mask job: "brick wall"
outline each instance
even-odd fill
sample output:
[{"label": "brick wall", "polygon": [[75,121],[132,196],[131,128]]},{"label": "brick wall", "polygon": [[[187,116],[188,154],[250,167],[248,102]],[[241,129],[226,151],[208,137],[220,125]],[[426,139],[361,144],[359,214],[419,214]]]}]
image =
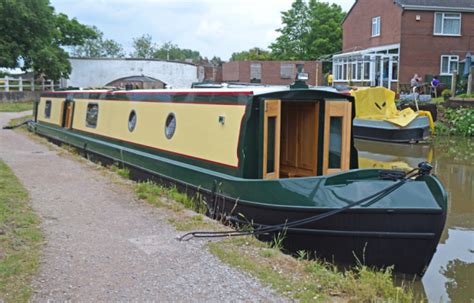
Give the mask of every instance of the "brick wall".
[{"label": "brick wall", "polygon": [[[468,51],[474,52],[474,13],[462,13],[461,37],[439,36],[433,35],[434,27],[434,12],[409,11],[405,11],[402,18],[402,30],[403,34],[401,42],[400,57],[400,83],[408,83],[414,74],[416,73],[424,78],[428,75],[439,75],[440,71],[441,55],[458,55],[460,60],[463,60]],[[420,20],[416,21],[416,15],[420,15]]]},{"label": "brick wall", "polygon": [[[402,10],[398,5],[394,4],[394,0],[358,0],[343,23],[343,51],[345,52],[379,46],[400,43],[400,34]],[[381,16],[381,27],[380,36],[376,37],[372,37],[372,17]]]},{"label": "brick wall", "polygon": [[[262,65],[261,76],[261,84],[288,85],[294,82],[297,70],[296,68],[296,64],[304,64],[304,71],[309,74],[309,80],[306,82],[311,85],[323,85],[322,63],[318,61],[234,61],[234,62],[223,63],[223,73],[222,78],[224,82],[230,82],[235,81],[249,83],[250,81],[250,67],[251,63],[259,63]],[[280,74],[280,70],[281,64],[294,64],[294,75],[288,79],[281,79]]]}]

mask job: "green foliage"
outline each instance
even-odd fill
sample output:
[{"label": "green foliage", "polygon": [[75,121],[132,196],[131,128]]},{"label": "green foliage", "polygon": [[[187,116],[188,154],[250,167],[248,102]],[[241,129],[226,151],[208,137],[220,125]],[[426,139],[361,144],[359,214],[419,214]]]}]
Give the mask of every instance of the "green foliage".
[{"label": "green foliage", "polygon": [[104,39],[104,33],[94,26],[90,28],[95,32],[96,38],[86,39],[83,44],[72,48],[71,54],[76,57],[98,57],[121,58],[125,56],[123,48],[119,43],[111,39]]},{"label": "green foliage", "polygon": [[246,51],[236,52],[232,53],[230,60],[231,61],[252,61],[250,60],[260,61],[271,60],[271,54],[269,51],[255,47]]},{"label": "green foliage", "polygon": [[220,66],[224,63],[220,57],[214,56],[209,62],[215,66]]},{"label": "green foliage", "polygon": [[444,127],[438,127],[442,135],[447,133],[456,135],[469,136],[474,136],[474,108],[465,108],[461,107],[457,109],[448,108],[444,111],[442,121],[445,124]]},{"label": "green foliage", "polygon": [[0,2],[0,56],[0,66],[10,68],[20,67],[25,70],[31,68],[38,74],[42,74],[47,78],[55,80],[69,75],[71,68],[67,59],[68,55],[61,47],[66,46],[73,46],[82,44],[87,39],[95,36],[94,32],[88,27],[79,23],[76,19],[69,19],[65,14],[56,14],[50,5],[49,0],[6,0]]},{"label": "green foliage", "polygon": [[39,254],[43,237],[39,228],[40,220],[33,211],[28,203],[28,194],[16,177],[6,165],[0,161],[0,301],[11,302],[28,302],[31,291],[30,282],[39,265]]},{"label": "green foliage", "polygon": [[193,62],[198,62],[202,59],[200,53],[196,51],[188,49],[182,49],[178,47],[178,45],[172,43],[171,41],[167,42],[160,46],[153,42],[152,36],[148,34],[145,34],[140,37],[133,39],[134,52],[129,55],[136,58],[145,58],[152,59],[169,60],[184,61],[187,59],[192,59]]},{"label": "green foliage", "polygon": [[281,35],[277,38],[275,42],[270,45],[270,49],[272,50],[272,54],[276,59],[283,60],[302,60],[307,59],[308,40],[310,29],[308,6],[303,0],[295,0],[292,5],[291,9],[282,13],[282,21],[283,27],[277,30]]},{"label": "green foliage", "polygon": [[282,19],[283,27],[277,30],[281,35],[270,46],[272,53],[272,58],[280,60],[314,60],[322,56],[334,53],[340,51],[342,47],[342,21],[345,15],[339,5],[322,2],[318,0],[310,0],[308,4],[302,0],[295,0],[292,5],[291,9],[282,13]]},{"label": "green foliage", "polygon": [[277,291],[291,299],[303,302],[330,302],[334,301],[349,302],[411,302],[415,300],[412,289],[404,285],[398,287],[394,285],[391,268],[379,270],[371,269],[362,265],[349,270],[339,270],[335,265],[308,258],[306,252],[300,252],[298,259],[285,255],[278,250],[267,246],[253,237],[246,237],[230,238],[217,242],[212,242],[208,244],[210,251],[217,256],[220,260],[247,272],[255,276],[265,284],[269,285]]},{"label": "green foliage", "polygon": [[464,99],[474,99],[474,94],[469,94],[465,93],[467,94],[461,94],[457,96],[456,97]]},{"label": "green foliage", "polygon": [[135,191],[139,198],[146,200],[150,203],[157,206],[166,206],[176,211],[181,211],[183,207],[177,207],[172,203],[165,204],[162,198],[166,197],[175,202],[179,203],[178,205],[184,206],[184,208],[191,209],[201,214],[205,214],[207,210],[206,204],[200,195],[197,195],[193,197],[190,197],[186,194],[178,191],[178,189],[174,186],[170,187],[166,187],[162,186],[150,181],[145,182],[137,183],[135,187]]},{"label": "green foliage", "polygon": [[195,51],[190,49],[182,49],[177,46],[179,45],[174,44],[170,41],[165,43],[161,46],[157,47],[153,53],[153,58],[162,60],[166,60],[185,61],[186,59],[190,59],[194,62],[198,62],[202,59],[199,51]]},{"label": "green foliage", "polygon": [[116,163],[110,167],[112,171],[113,171],[122,177],[126,179],[129,179],[130,177],[130,170],[126,167],[125,166],[121,168],[120,167],[118,163]]},{"label": "green foliage", "polygon": [[156,47],[155,43],[152,40],[152,36],[148,34],[145,34],[141,36],[133,39],[133,44],[134,52],[130,54],[131,57],[138,58],[153,58],[153,55],[155,51]]},{"label": "green foliage", "polygon": [[444,99],[449,99],[452,95],[452,91],[449,89],[444,89],[441,94]]}]

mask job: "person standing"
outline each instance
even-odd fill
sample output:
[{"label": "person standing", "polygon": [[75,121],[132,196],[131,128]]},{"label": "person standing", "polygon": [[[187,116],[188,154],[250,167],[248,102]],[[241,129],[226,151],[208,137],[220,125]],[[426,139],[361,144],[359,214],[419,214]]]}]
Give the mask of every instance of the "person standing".
[{"label": "person standing", "polygon": [[440,83],[439,79],[438,81],[438,76],[434,75],[436,76],[433,76],[433,78],[431,82],[431,92],[436,99],[437,96],[437,89]]},{"label": "person standing", "polygon": [[333,77],[332,72],[329,72],[328,77],[327,75],[327,80],[328,86],[331,86],[332,88],[333,84]]}]

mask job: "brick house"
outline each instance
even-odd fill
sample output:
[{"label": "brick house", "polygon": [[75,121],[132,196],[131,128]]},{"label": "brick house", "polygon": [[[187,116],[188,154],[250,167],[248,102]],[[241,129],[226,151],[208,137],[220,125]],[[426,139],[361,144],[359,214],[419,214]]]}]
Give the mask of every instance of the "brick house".
[{"label": "brick house", "polygon": [[426,82],[430,81],[433,75],[439,75],[442,82],[449,83],[453,71],[459,71],[459,62],[463,60],[469,50],[472,54],[474,50],[474,0],[356,0],[343,22],[343,53],[333,56],[333,71],[335,84],[344,84],[351,82],[355,85],[381,85],[396,90],[404,89],[409,83],[414,74],[421,76]]},{"label": "brick house", "polygon": [[322,63],[319,61],[231,61],[233,62],[224,63],[222,69],[222,78],[224,82],[234,82],[255,83],[279,85],[287,85],[294,82],[298,69],[301,68],[306,73],[308,73],[309,78],[306,82],[310,85],[322,85],[323,81],[322,68]]}]

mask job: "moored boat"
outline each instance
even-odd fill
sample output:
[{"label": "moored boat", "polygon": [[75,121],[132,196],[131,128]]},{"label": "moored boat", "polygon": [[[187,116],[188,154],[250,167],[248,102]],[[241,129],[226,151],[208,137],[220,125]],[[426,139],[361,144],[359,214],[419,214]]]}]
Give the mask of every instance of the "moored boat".
[{"label": "moored boat", "polygon": [[415,143],[429,139],[434,128],[433,120],[429,111],[414,111],[410,108],[406,108],[400,111],[396,109],[395,100],[395,93],[392,91],[383,87],[375,87],[373,88],[364,88],[353,91],[352,94],[355,98],[356,116],[353,122],[354,137],[362,139],[380,141],[403,143]]},{"label": "moored boat", "polygon": [[44,93],[36,106],[35,119],[29,126],[31,130],[52,140],[73,145],[88,155],[124,164],[137,173],[175,184],[189,193],[198,193],[204,196],[210,215],[226,217],[231,222],[244,220],[269,233],[285,231],[284,246],[291,250],[309,250],[328,260],[351,264],[358,261],[371,266],[395,266],[396,271],[422,275],[436,249],[446,219],[447,201],[445,189],[425,165],[412,179],[396,172],[377,169],[358,169],[357,151],[354,146],[352,128],[354,97],[326,91],[302,88],[258,88],[246,87],[238,89],[137,90],[129,91],[65,91]]}]

